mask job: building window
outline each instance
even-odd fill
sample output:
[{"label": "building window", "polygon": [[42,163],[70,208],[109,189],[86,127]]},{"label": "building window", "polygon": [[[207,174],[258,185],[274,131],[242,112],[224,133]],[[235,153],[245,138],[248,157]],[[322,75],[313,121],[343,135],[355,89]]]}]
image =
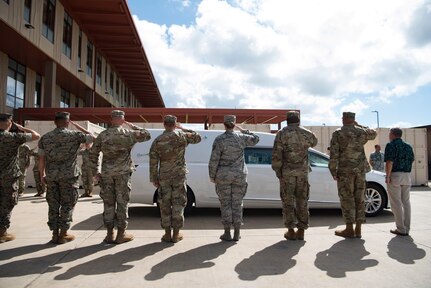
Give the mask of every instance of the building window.
[{"label": "building window", "polygon": [[62,88],[61,89],[61,95],[60,104],[60,108],[69,108],[70,106],[70,92]]},{"label": "building window", "polygon": [[32,0],[25,0],[24,3],[24,20],[28,23],[32,22],[31,21],[31,14]]},{"label": "building window", "polygon": [[102,59],[99,54],[97,57],[96,64],[96,83],[100,86],[101,86],[102,78]]},{"label": "building window", "polygon": [[79,33],[78,44],[78,59],[77,57],[78,64],[78,68],[79,68],[83,67],[81,66],[82,62],[81,62],[82,46],[82,32],[80,29]]},{"label": "building window", "polygon": [[112,71],[110,73],[110,77],[109,90],[109,94],[112,95],[113,95],[114,81],[114,75]]},{"label": "building window", "polygon": [[20,108],[24,107],[25,83],[26,67],[9,58],[8,70],[7,83],[7,89],[6,106],[13,108]]},{"label": "building window", "polygon": [[42,35],[45,36],[50,42],[54,43],[54,38],[55,16],[55,10],[56,0],[44,0],[43,9],[43,16]]},{"label": "building window", "polygon": [[37,74],[36,77],[35,85],[34,102],[34,107],[36,108],[40,108],[41,106],[41,101],[42,93],[41,95],[42,85],[42,79],[41,75]]},{"label": "building window", "polygon": [[89,41],[88,40],[87,47],[87,63],[86,61],[87,69],[87,75],[91,77],[92,77],[93,59],[93,44]]},{"label": "building window", "polygon": [[73,21],[70,15],[66,12],[64,14],[63,34],[63,41],[62,52],[69,58],[71,58],[72,35],[72,33]]},{"label": "building window", "polygon": [[75,96],[75,107],[79,107],[79,102],[80,102],[79,98]]},{"label": "building window", "polygon": [[104,78],[104,82],[105,92],[109,91],[108,90],[108,88],[107,81],[108,81],[107,78],[108,80],[107,73],[108,69],[107,66],[108,66],[106,62],[105,65],[105,69]]},{"label": "building window", "polygon": [[9,4],[9,0],[4,0],[5,3]]}]

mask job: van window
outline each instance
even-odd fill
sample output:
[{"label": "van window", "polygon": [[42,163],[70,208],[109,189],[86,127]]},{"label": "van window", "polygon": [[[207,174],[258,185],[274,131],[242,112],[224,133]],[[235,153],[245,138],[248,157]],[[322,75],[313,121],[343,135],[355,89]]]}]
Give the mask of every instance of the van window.
[{"label": "van window", "polygon": [[264,164],[271,165],[272,159],[272,148],[246,148],[244,152],[245,154],[245,160],[246,164]]},{"label": "van window", "polygon": [[318,167],[328,167],[329,161],[330,160],[326,157],[322,155],[312,152],[309,151],[309,159],[311,166]]}]

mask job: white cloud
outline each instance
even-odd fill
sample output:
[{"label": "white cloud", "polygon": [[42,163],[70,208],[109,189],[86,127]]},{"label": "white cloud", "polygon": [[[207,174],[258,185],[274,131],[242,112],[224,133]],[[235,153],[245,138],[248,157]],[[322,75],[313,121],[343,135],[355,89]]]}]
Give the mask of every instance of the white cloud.
[{"label": "white cloud", "polygon": [[[431,82],[431,46],[428,35],[420,28],[429,29],[429,25],[420,25],[429,11],[426,2],[419,0],[348,1],[344,0],[312,1],[253,0],[233,0],[229,1],[203,0],[198,7],[196,18],[191,26],[172,25],[168,27],[147,22],[134,17],[164,100],[168,107],[278,108],[282,109],[293,108],[301,109],[304,124],[339,124],[341,111],[350,110],[360,114],[370,109],[370,102],[383,101],[390,102],[395,97],[403,97],[414,92],[421,86]],[[419,20],[412,19],[416,15],[422,16]],[[190,1],[182,1],[186,6]]]}]

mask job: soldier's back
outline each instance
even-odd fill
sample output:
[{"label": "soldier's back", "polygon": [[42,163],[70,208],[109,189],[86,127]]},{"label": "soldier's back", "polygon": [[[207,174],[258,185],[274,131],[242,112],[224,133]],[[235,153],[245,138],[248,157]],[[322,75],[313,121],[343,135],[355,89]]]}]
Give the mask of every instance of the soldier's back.
[{"label": "soldier's back", "polygon": [[[345,125],[334,132],[339,145],[339,167],[356,170],[363,171],[368,162],[366,158],[364,150],[364,145],[368,142],[366,132],[363,128],[357,126],[351,125]],[[364,170],[369,170],[369,165],[367,169]]]},{"label": "soldier's back", "polygon": [[12,133],[5,131],[0,131],[0,152],[1,150],[0,157],[0,176],[2,177],[8,175],[14,175],[15,177],[19,176],[20,172],[18,160],[18,152],[19,148],[22,144],[26,142],[26,138],[25,134],[17,133]]}]

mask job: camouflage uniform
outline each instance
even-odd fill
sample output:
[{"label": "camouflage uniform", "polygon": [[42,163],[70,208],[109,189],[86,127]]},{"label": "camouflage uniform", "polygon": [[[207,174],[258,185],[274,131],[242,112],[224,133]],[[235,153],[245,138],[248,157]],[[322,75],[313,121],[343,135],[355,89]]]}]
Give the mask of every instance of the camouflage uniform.
[{"label": "camouflage uniform", "polygon": [[187,171],[185,159],[185,152],[188,144],[198,144],[201,140],[201,136],[194,131],[190,130],[181,131],[177,130],[171,132],[166,130],[162,134],[157,137],[153,142],[150,149],[150,182],[160,184],[158,191],[158,199],[161,215],[161,226],[165,229],[171,228],[178,229],[182,228],[184,223],[184,209],[187,203],[186,175]]},{"label": "camouflage uniform", "polygon": [[370,154],[370,161],[372,165],[372,169],[377,171],[384,172],[385,168],[384,163],[384,153],[383,153],[379,151],[376,151]]},{"label": "camouflage uniform", "polygon": [[23,195],[25,188],[25,183],[26,173],[28,168],[30,164],[30,161],[31,151],[28,145],[23,144],[19,147],[18,152],[18,158],[19,166],[21,173],[20,177],[19,178],[19,187],[18,191],[19,195]]},{"label": "camouflage uniform", "polygon": [[308,148],[313,147],[317,144],[317,138],[312,132],[302,127],[297,124],[290,124],[277,133],[274,143],[272,157],[272,167],[280,181],[280,194],[283,205],[283,215],[285,227],[291,229],[296,227],[299,229],[307,229],[309,225],[309,215],[308,208],[309,190],[308,175],[309,171]]},{"label": "camouflage uniform", "polygon": [[37,194],[41,195],[45,193],[46,191],[46,185],[40,181],[40,173],[38,165],[39,165],[39,153],[37,152],[32,151],[31,156],[35,157],[34,158],[33,174],[37,191]]},{"label": "camouflage uniform", "polygon": [[228,129],[226,132],[216,137],[212,147],[212,151],[209,163],[209,177],[216,185],[216,190],[221,206],[221,210],[222,224],[226,227],[233,226],[238,229],[242,224],[242,202],[247,190],[247,168],[244,159],[244,151],[245,147],[256,145],[259,141],[259,137],[248,130],[243,133],[238,133]]},{"label": "camouflage uniform", "polygon": [[13,133],[2,130],[0,130],[0,185],[0,231],[7,230],[10,225],[10,221],[11,213],[14,207],[18,202],[18,180],[21,174],[18,163],[18,148],[24,143],[32,140],[32,134],[28,133]]},{"label": "camouflage uniform", "polygon": [[57,128],[52,131],[42,136],[38,145],[38,155],[45,157],[45,168],[47,187],[46,199],[49,207],[48,216],[48,225],[50,229],[54,231],[60,229],[68,230],[71,225],[74,207],[78,199],[79,180],[80,170],[77,164],[77,159],[79,148],[82,143],[92,143],[92,136],[84,133],[70,130],[66,128]]},{"label": "camouflage uniform", "polygon": [[364,145],[370,140],[374,140],[377,134],[376,131],[367,127],[356,124],[354,125],[344,125],[333,133],[330,144],[330,155],[329,168],[332,176],[338,178],[337,183],[343,217],[346,224],[361,223],[365,223],[365,206],[364,197],[366,185],[365,174],[371,170],[364,151]]},{"label": "camouflage uniform", "polygon": [[129,130],[116,125],[112,125],[99,134],[90,150],[90,161],[93,175],[97,174],[99,155],[102,151],[101,183],[100,197],[103,199],[104,205],[103,219],[105,227],[110,228],[119,227],[117,228],[126,229],[128,224],[128,206],[130,198],[131,184],[131,174],[135,169],[130,156],[131,150],[135,143],[147,141],[152,137],[146,129],[136,127],[136,130]]},{"label": "camouflage uniform", "polygon": [[84,149],[79,152],[82,158],[81,173],[81,178],[83,186],[84,189],[87,194],[91,194],[93,190],[94,186],[94,181],[93,177],[94,177],[91,163],[90,158],[90,152],[88,149]]}]

